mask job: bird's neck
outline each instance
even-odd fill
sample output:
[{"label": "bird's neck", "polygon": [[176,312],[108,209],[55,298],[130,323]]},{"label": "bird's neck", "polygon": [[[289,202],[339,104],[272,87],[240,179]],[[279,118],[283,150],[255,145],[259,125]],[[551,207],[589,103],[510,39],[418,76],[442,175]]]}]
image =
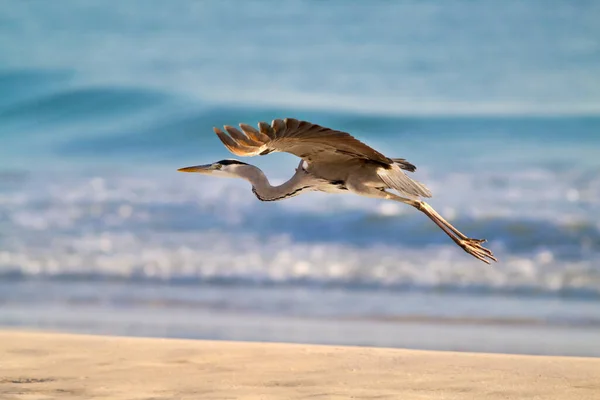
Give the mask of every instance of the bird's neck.
[{"label": "bird's neck", "polygon": [[248,181],[252,184],[252,191],[260,201],[274,201],[281,200],[298,195],[303,191],[308,190],[315,187],[316,182],[313,182],[309,175],[304,171],[298,169],[292,178],[280,185],[276,186],[271,185],[264,173],[259,168],[249,165],[238,171],[239,176]]}]

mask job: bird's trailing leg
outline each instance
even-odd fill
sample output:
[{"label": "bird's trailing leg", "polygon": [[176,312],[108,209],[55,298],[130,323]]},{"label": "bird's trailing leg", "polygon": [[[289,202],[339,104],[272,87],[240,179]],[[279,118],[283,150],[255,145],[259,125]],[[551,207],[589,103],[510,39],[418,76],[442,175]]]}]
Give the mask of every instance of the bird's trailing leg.
[{"label": "bird's trailing leg", "polygon": [[458,245],[466,252],[480,260],[488,264],[492,261],[497,261],[492,252],[481,245],[487,240],[470,238],[462,233],[440,215],[428,204],[420,200],[414,200],[406,199],[387,193],[393,197],[392,200],[400,201],[406,204],[413,206],[426,215],[437,225]]},{"label": "bird's trailing leg", "polygon": [[383,198],[400,202],[410,205],[422,212],[428,217],[439,227],[459,246],[466,252],[489,265],[491,261],[497,261],[492,252],[481,245],[487,240],[483,239],[475,239],[467,237],[447,221],[428,204],[420,200],[408,199],[388,192],[384,190],[366,186],[359,183],[350,182],[349,189],[353,192],[360,195],[377,198]]}]

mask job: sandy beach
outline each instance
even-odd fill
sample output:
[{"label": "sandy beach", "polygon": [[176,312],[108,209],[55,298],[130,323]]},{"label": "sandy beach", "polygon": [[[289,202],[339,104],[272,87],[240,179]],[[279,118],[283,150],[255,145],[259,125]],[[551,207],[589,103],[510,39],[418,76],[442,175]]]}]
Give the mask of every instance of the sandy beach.
[{"label": "sandy beach", "polygon": [[307,398],[344,399],[351,398],[380,399],[600,399],[600,358],[551,357],[421,351],[395,349],[207,341],[95,336],[5,330],[0,332],[0,398],[4,400],[23,399],[231,399],[303,399]]}]

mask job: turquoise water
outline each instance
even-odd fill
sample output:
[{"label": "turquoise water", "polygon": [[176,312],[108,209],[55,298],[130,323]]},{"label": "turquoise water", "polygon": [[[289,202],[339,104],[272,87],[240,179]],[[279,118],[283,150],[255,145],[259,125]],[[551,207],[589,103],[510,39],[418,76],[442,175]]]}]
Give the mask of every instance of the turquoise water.
[{"label": "turquoise water", "polygon": [[[557,338],[532,353],[592,354],[589,337],[578,350],[567,346],[568,339],[582,330],[593,336],[600,330],[600,36],[598,4],[584,1],[320,2],[139,2],[63,1],[57,3],[0,1],[0,324],[115,333],[215,338],[232,338],[210,324],[211,316],[232,315],[234,338],[526,352],[529,346],[499,342],[477,347],[458,333],[450,344],[417,343],[387,331],[415,323],[451,325],[472,333],[484,326],[539,328]],[[212,126],[263,121],[286,117],[305,119],[350,133],[392,157],[404,157],[419,167],[415,177],[433,189],[431,204],[469,236],[486,238],[501,262],[489,268],[461,251],[425,217],[401,205],[342,195],[309,194],[277,203],[258,203],[246,183],[176,173],[177,168],[231,157],[212,132]],[[284,153],[244,160],[260,166],[274,182],[291,177],[298,160]],[[342,331],[324,336],[308,327],[323,321],[358,320],[378,328],[348,339]],[[243,329],[237,318],[269,318],[273,327],[293,317],[303,334]],[[177,313],[202,320],[202,328],[162,323],[144,325],[143,312]],[[102,317],[113,311],[145,328],[138,328]]]}]

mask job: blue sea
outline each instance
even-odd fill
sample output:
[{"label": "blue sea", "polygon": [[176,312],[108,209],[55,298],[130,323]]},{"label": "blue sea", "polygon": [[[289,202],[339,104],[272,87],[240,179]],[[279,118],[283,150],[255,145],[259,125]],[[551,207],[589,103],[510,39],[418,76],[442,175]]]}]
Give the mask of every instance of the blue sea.
[{"label": "blue sea", "polygon": [[[75,1],[33,2],[0,0],[0,326],[121,335],[316,343],[473,351],[600,356],[600,3],[589,1],[298,1]],[[432,189],[431,205],[470,237],[485,238],[500,261],[488,267],[465,253],[424,216],[406,205],[348,195],[311,193],[280,202],[260,203],[245,182],[176,172],[177,168],[232,158],[212,131],[213,126],[251,124],[286,117],[303,119],[350,133],[389,156],[405,158],[419,167],[414,177]],[[277,184],[293,175],[298,159],[286,153],[243,159],[260,167]]]}]

